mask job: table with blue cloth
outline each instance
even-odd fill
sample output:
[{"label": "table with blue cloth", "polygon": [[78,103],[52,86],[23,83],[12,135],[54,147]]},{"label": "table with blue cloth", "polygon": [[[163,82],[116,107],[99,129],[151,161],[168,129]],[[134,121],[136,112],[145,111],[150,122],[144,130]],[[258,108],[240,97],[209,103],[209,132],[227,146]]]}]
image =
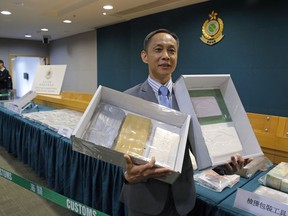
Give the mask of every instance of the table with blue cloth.
[{"label": "table with blue cloth", "polygon": [[[214,215],[229,215],[233,216],[240,215],[247,216],[251,216],[254,215],[244,211],[237,208],[232,207],[235,201],[237,191],[235,191],[228,197],[217,205],[217,214]],[[275,167],[274,165],[267,170],[262,172],[258,171],[259,172],[245,184],[241,187],[244,190],[252,192],[254,191],[261,185],[258,180],[261,177],[268,173],[271,169]]]},{"label": "table with blue cloth", "polygon": [[[218,205],[227,199],[236,192],[237,188],[241,188],[248,183],[252,179],[257,178],[257,176],[260,172],[256,174],[250,179],[245,178],[241,177],[238,183],[236,184],[231,188],[225,188],[220,192],[213,191],[200,185],[201,184],[196,184],[196,191],[197,195],[196,204],[195,208],[193,210],[191,215],[215,215],[216,212],[218,212]],[[229,207],[227,210],[226,215],[229,215],[229,208],[232,208],[233,204],[233,202],[231,202]]]},{"label": "table with blue cloth", "polygon": [[227,216],[234,216],[238,215],[253,216],[248,212],[244,211],[234,207],[233,208],[235,200],[238,187],[239,188],[252,192],[256,190],[260,185],[259,178],[268,173],[276,165],[274,165],[266,170],[262,171],[257,171],[251,178],[246,178],[240,177],[240,181],[235,185],[231,188],[226,188],[221,192],[215,192],[211,190],[196,184],[196,191],[197,195],[196,206],[191,215],[196,216],[200,215]]},{"label": "table with blue cloth", "polygon": [[[60,135],[46,126],[31,120],[24,118],[20,115],[0,106],[0,143],[9,153],[14,155],[24,163],[29,165],[38,175],[46,180],[50,189],[86,205],[108,214],[118,216],[127,215],[125,207],[119,200],[119,198],[123,183],[123,172],[122,168],[93,158],[72,150],[71,140],[65,137]],[[199,185],[195,185],[197,194],[196,205],[191,215],[195,215],[199,216],[206,215],[234,215],[245,214],[233,207],[237,188],[249,189],[251,191],[257,187],[256,182],[262,173],[260,171],[250,179],[241,178],[239,182],[231,188],[226,188],[220,193],[212,191]],[[50,110],[53,108],[38,106],[39,111]]]},{"label": "table with blue cloth", "polygon": [[[29,165],[39,176],[45,179],[48,184],[49,188],[61,194],[93,208],[111,215],[120,216],[126,214],[124,205],[119,200],[120,193],[123,183],[123,173],[122,168],[96,159],[77,152],[73,151],[70,139],[63,137],[56,132],[39,123],[31,121],[5,108],[0,106],[0,144],[11,154],[12,154],[24,163]],[[40,111],[47,108],[39,106]]]}]

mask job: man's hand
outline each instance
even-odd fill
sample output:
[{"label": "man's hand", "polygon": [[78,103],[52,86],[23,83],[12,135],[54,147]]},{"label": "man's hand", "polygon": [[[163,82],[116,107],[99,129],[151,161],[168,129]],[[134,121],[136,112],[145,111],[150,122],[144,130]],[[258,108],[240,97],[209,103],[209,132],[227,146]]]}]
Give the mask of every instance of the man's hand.
[{"label": "man's hand", "polygon": [[229,163],[224,164],[224,165],[220,167],[225,170],[225,174],[230,175],[235,173],[242,169],[245,166],[253,160],[253,158],[243,159],[243,157],[241,155],[237,154],[233,156],[231,156],[231,162]]},{"label": "man's hand", "polygon": [[160,178],[166,175],[167,175],[171,174],[172,170],[167,168],[163,168],[155,167],[155,165],[156,161],[154,157],[147,163],[142,165],[137,165],[133,163],[131,157],[125,153],[124,158],[126,162],[126,171],[124,175],[125,178],[127,182],[131,183],[135,183],[144,182],[148,180],[146,179],[153,178]]}]

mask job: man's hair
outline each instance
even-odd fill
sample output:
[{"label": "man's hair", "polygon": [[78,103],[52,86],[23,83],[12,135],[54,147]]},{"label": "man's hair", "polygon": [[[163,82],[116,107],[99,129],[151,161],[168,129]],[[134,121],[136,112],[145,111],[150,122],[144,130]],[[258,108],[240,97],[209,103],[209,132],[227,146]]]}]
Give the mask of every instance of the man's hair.
[{"label": "man's hair", "polygon": [[147,48],[150,42],[152,37],[157,34],[160,33],[166,33],[172,36],[176,41],[178,46],[179,46],[179,37],[174,33],[169,30],[165,29],[158,29],[156,30],[151,32],[145,37],[143,47],[144,51],[147,51]]},{"label": "man's hair", "polygon": [[4,66],[4,61],[0,59],[0,65],[2,63]]}]

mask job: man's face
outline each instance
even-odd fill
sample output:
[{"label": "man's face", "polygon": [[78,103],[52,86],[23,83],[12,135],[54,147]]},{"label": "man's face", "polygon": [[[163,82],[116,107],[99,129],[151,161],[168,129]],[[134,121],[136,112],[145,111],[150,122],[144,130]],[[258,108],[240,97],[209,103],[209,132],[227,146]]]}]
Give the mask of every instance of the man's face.
[{"label": "man's face", "polygon": [[4,66],[4,64],[0,62],[0,68],[1,70]]},{"label": "man's face", "polygon": [[144,63],[148,64],[150,76],[159,82],[163,84],[167,82],[171,77],[171,75],[175,69],[177,64],[178,49],[178,45],[176,40],[169,34],[165,33],[158,33],[152,37],[146,51],[141,51],[141,56]]}]

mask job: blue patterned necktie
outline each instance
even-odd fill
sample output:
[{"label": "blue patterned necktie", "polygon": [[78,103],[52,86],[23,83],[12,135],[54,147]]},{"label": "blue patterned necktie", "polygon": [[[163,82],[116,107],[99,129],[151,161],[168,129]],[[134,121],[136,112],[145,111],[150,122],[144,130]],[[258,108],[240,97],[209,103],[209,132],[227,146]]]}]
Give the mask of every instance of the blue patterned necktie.
[{"label": "blue patterned necktie", "polygon": [[161,86],[159,89],[158,94],[159,92],[159,98],[160,104],[170,108],[171,107],[170,105],[169,96],[168,98],[169,92],[169,91],[167,87],[165,86]]}]

